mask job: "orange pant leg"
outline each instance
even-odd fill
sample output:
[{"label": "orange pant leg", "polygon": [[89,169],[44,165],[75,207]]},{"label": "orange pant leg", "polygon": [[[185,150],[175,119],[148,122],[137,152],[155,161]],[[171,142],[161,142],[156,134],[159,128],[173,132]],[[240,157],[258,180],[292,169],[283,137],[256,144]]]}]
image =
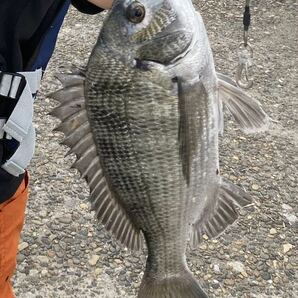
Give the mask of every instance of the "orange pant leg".
[{"label": "orange pant leg", "polygon": [[28,196],[28,176],[26,176],[16,192],[13,197],[1,204],[0,205],[0,298],[13,298],[14,296],[10,281],[10,279],[14,272],[16,265],[16,258],[18,249],[18,245],[21,231],[23,226],[25,209]]}]

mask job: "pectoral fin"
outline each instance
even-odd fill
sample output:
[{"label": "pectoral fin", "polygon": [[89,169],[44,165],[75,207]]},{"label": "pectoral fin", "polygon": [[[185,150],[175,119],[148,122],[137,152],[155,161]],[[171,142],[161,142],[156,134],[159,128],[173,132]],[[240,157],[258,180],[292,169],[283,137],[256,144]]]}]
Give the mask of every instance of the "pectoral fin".
[{"label": "pectoral fin", "polygon": [[217,73],[219,90],[219,97],[227,107],[239,125],[241,129],[246,133],[255,133],[267,130],[269,126],[269,118],[263,110],[260,103],[256,100],[250,97],[239,88],[233,80],[226,76],[221,74]]},{"label": "pectoral fin", "polygon": [[204,86],[201,81],[194,84],[189,84],[182,79],[184,78],[177,78],[178,89],[179,105],[179,114],[180,118],[179,123],[179,138],[180,152],[180,156],[182,167],[182,171],[186,180],[188,185],[190,179],[192,163],[196,156],[199,141],[195,136],[199,135],[203,135],[204,132],[202,131],[203,125],[202,123],[207,119],[207,116],[201,117],[199,122],[196,113],[201,109],[206,109],[205,105],[207,105],[208,101],[208,95]]}]

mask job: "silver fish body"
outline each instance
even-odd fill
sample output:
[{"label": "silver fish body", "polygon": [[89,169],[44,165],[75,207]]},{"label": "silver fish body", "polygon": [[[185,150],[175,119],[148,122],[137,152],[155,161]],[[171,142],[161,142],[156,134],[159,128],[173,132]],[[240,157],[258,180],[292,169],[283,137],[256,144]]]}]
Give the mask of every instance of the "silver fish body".
[{"label": "silver fish body", "polygon": [[[90,200],[98,218],[116,238],[130,248],[139,250],[144,236],[148,251],[147,263],[138,298],[208,297],[187,267],[185,255],[186,248],[189,238],[194,248],[201,240],[204,234],[214,238],[238,217],[236,206],[241,207],[251,204],[251,198],[239,188],[221,178],[219,174],[218,134],[222,128],[222,101],[218,98],[220,94],[242,127],[256,131],[265,126],[268,120],[257,102],[249,98],[236,88],[233,82],[221,75],[216,75],[211,51],[202,19],[194,10],[191,1],[149,0],[116,0],[112,9],[104,24],[97,43],[90,57],[85,73],[78,71],[69,75],[59,76],[65,88],[52,95],[63,104],[52,112],[63,121],[58,129],[66,134],[65,142],[78,157],[75,166],[87,180],[91,191]],[[238,103],[244,95],[247,104]]]}]

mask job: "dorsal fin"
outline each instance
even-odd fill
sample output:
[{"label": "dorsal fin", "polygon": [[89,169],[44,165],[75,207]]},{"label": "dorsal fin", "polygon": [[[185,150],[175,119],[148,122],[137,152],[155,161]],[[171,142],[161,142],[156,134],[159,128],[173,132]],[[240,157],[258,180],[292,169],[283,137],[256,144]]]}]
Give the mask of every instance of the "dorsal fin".
[{"label": "dorsal fin", "polygon": [[72,167],[76,168],[86,180],[89,186],[91,194],[90,197],[91,207],[95,212],[97,217],[105,227],[109,231],[123,244],[127,247],[134,250],[139,250],[143,244],[143,238],[140,229],[136,228],[130,219],[129,216],[110,189],[108,183],[101,166],[100,160],[92,134],[89,123],[85,107],[84,88],[84,80],[85,82],[84,71],[73,69],[73,73],[66,73],[58,75],[57,77],[63,85],[63,88],[49,95],[51,97],[60,102],[60,105],[53,110],[51,114],[62,121],[56,130],[61,131],[65,134],[65,138],[62,143],[70,147],[69,153],[76,153],[77,159]]}]

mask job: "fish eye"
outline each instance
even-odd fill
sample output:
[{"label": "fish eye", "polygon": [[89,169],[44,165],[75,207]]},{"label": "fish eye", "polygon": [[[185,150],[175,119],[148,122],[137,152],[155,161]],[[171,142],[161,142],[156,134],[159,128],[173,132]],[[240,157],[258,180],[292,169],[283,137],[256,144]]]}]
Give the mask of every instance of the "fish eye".
[{"label": "fish eye", "polygon": [[126,10],[126,16],[129,21],[133,23],[138,23],[142,22],[145,16],[146,12],[145,8],[140,2],[136,1],[135,1],[128,6]]}]

